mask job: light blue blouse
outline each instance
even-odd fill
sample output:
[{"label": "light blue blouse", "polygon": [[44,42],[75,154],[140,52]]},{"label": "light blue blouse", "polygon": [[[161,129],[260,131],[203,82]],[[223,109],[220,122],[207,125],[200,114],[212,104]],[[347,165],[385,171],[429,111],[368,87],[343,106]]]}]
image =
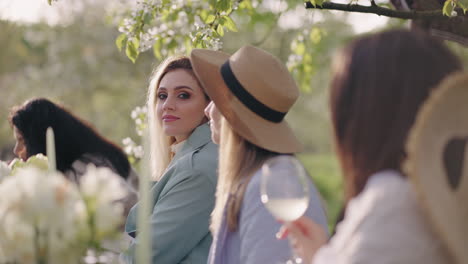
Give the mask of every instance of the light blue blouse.
[{"label": "light blue blouse", "polygon": [[[238,229],[234,232],[230,232],[227,226],[226,219],[223,219],[218,233],[214,235],[214,240],[210,250],[208,264],[272,264],[283,263],[291,257],[292,253],[291,249],[287,240],[277,240],[275,236],[281,225],[269,212],[261,201],[260,183],[261,181],[261,170],[258,170],[249,182],[243,199],[243,203],[240,212]],[[313,219],[327,230],[327,220],[320,196],[312,181],[310,181],[310,189],[309,206],[305,215]]]}]

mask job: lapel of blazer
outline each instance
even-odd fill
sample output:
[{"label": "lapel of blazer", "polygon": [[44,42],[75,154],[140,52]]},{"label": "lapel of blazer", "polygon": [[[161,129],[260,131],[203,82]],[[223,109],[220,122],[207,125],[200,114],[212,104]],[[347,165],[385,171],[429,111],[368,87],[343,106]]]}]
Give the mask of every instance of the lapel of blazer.
[{"label": "lapel of blazer", "polygon": [[152,187],[151,191],[153,203],[153,207],[158,199],[159,195],[166,185],[171,179],[171,174],[173,174],[174,170],[177,165],[179,159],[187,154],[195,152],[211,141],[211,132],[209,127],[206,123],[201,125],[195,129],[182,147],[181,151],[178,151],[168,166],[166,171],[161,178],[159,182]]},{"label": "lapel of blazer", "polygon": [[208,124],[206,123],[197,127],[186,141],[181,150],[177,152],[168,167],[169,168],[171,167],[172,163],[176,163],[179,158],[185,155],[190,152],[199,150],[202,147],[211,141],[211,132]]},{"label": "lapel of blazer", "polygon": [[[185,155],[195,152],[211,141],[211,132],[208,124],[204,124],[199,126],[195,129],[182,147],[182,149],[175,155],[161,179],[153,185],[150,191],[152,203],[151,208],[155,206],[156,202],[164,188],[171,178],[171,174],[173,173],[179,159]],[[129,215],[130,221],[127,221],[126,231],[130,233],[136,232],[136,212],[138,205],[137,203],[131,210],[131,212]]]}]

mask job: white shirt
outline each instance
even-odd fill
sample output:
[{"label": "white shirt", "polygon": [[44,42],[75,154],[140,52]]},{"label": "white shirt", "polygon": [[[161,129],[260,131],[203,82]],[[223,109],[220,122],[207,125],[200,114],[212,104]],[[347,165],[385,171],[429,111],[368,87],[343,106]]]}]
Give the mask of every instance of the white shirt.
[{"label": "white shirt", "polygon": [[336,234],[327,245],[318,250],[313,260],[312,264],[327,264],[331,263],[338,264],[365,263],[374,264],[415,263],[434,264],[451,263],[444,248],[429,225],[428,220],[417,203],[416,196],[407,180],[399,175],[397,171],[382,171],[371,176],[363,192],[349,202],[345,218],[337,227]]}]

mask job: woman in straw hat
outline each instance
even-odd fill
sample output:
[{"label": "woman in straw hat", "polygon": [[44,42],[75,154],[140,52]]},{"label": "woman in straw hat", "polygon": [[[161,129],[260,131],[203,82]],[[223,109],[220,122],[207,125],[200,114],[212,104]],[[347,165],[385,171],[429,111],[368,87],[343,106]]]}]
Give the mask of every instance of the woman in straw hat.
[{"label": "woman in straw hat", "polygon": [[[148,106],[149,112],[148,116],[151,148],[150,152],[152,173],[153,178],[156,182],[150,190],[150,194],[153,199],[150,219],[151,231],[151,255],[152,263],[206,263],[212,239],[209,229],[209,218],[214,206],[215,197],[217,160],[217,146],[212,143],[210,131],[204,111],[210,100],[201,87],[193,72],[189,57],[182,56],[169,58],[159,66],[153,75],[149,87]],[[136,224],[138,203],[130,212],[125,228],[127,233],[136,239],[131,243],[128,253],[122,256],[127,263],[135,263],[135,247],[138,242],[138,232]]]},{"label": "woman in straw hat", "polygon": [[[213,101],[205,111],[209,117],[214,142],[220,144],[220,165],[215,208],[212,214],[211,230],[215,239],[210,251],[209,263],[238,264],[278,263],[287,259],[291,253],[288,243],[284,241],[277,241],[274,232],[280,225],[262,204],[260,192],[261,167],[268,159],[283,154],[292,154],[301,150],[301,145],[284,119],[285,115],[295,102],[299,94],[296,84],[284,65],[276,58],[263,50],[250,46],[244,46],[231,56],[220,52],[205,50],[194,50],[191,54],[191,60],[195,71],[207,93]],[[319,195],[311,181],[309,181],[310,190],[309,207],[305,213],[326,228],[326,217]]]},{"label": "woman in straw hat", "polygon": [[432,229],[419,204],[401,165],[407,156],[405,147],[409,132],[414,123],[419,109],[441,80],[450,74],[461,69],[460,61],[441,43],[422,33],[399,30],[394,30],[359,38],[344,48],[336,60],[330,94],[330,106],[336,147],[345,182],[346,211],[344,220],[337,226],[336,233],[328,244],[323,229],[312,220],[303,216],[287,229],[295,242],[295,247],[307,263],[452,263],[447,251]]}]

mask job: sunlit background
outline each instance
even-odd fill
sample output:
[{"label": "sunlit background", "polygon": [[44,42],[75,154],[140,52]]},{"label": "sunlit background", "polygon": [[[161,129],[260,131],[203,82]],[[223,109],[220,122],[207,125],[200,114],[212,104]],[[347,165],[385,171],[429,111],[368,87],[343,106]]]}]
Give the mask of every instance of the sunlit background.
[{"label": "sunlit background", "polygon": [[[145,103],[148,79],[153,69],[158,63],[151,52],[142,53],[134,65],[115,45],[115,39],[119,35],[118,25],[124,14],[135,2],[130,0],[59,0],[48,6],[47,0],[0,0],[0,121],[0,159],[9,161],[13,156],[14,137],[7,119],[10,108],[34,97],[47,97],[62,104],[78,116],[90,122],[106,137],[122,146],[122,139],[130,137],[138,141],[134,122],[130,116],[132,109]],[[337,49],[357,35],[387,28],[408,26],[405,21],[366,14],[348,14],[337,11],[305,10],[299,2],[296,9],[285,12],[286,2],[281,0],[265,0],[258,8],[279,16],[277,20],[249,29],[244,23],[233,18],[239,26],[239,33],[229,32],[223,38],[223,50],[232,53],[244,44],[253,44],[271,52],[286,62],[290,53],[292,39],[300,32],[306,29],[320,29],[322,39],[312,47],[314,52],[312,81],[287,117],[298,136],[305,145],[305,151],[300,157],[317,184],[327,203],[331,222],[333,222],[342,201],[341,180],[331,142],[327,103],[327,89],[330,77],[330,61]],[[451,43],[452,48],[468,62],[466,51]],[[368,4],[367,0],[360,0],[360,4]],[[348,4],[346,0],[334,1]]]}]

